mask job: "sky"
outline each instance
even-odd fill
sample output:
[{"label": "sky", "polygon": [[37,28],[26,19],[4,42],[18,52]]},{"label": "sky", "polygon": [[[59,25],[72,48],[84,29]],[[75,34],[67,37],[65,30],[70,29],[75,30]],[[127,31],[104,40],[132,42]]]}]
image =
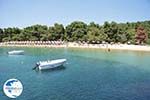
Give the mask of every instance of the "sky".
[{"label": "sky", "polygon": [[150,20],[150,0],[0,0],[0,13],[1,11],[0,18],[0,26],[1,28],[12,27],[17,27],[22,28],[33,25],[38,24],[51,26],[55,23],[59,23],[65,25],[65,26],[69,24],[74,21],[82,21],[88,24],[89,23],[94,21],[94,22],[102,25],[105,21],[110,21],[108,22],[114,21],[118,23],[134,22],[141,21]]}]

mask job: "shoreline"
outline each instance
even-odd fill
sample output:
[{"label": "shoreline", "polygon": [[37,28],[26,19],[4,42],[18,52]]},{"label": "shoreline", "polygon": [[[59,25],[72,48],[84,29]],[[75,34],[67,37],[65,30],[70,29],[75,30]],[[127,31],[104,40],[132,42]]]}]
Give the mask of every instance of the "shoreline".
[{"label": "shoreline", "polygon": [[0,42],[0,47],[40,47],[44,48],[42,47],[47,48],[86,48],[101,49],[109,51],[114,50],[119,50],[134,51],[145,51],[150,52],[150,46],[135,45],[121,44],[95,44],[79,43],[72,42],[64,43],[65,42],[56,44],[55,43],[53,44],[43,44],[45,43],[41,44],[43,43],[38,44],[30,43],[20,44],[22,43],[18,44],[18,42],[16,43],[12,42],[14,43],[8,42],[7,43],[5,42],[1,43]]}]

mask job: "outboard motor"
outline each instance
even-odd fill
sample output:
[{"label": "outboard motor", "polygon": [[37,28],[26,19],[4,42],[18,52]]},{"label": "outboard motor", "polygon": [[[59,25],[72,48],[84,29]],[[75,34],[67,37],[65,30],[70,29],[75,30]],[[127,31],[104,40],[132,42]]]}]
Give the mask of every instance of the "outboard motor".
[{"label": "outboard motor", "polygon": [[36,66],[37,68],[40,64],[38,61],[36,64]]},{"label": "outboard motor", "polygon": [[38,61],[35,66],[36,67],[31,68],[34,70],[37,69],[40,64]]}]

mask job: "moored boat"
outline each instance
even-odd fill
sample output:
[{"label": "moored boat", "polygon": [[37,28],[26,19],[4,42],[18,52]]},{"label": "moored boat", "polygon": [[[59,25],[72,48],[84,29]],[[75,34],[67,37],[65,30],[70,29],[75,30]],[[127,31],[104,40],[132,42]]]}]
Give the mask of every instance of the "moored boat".
[{"label": "moored boat", "polygon": [[42,61],[37,62],[36,65],[37,66],[39,70],[48,69],[50,69],[58,67],[63,65],[67,60],[65,59],[58,59],[54,60]]},{"label": "moored boat", "polygon": [[12,50],[14,51],[9,51],[8,54],[11,55],[23,55],[24,54],[24,50]]}]

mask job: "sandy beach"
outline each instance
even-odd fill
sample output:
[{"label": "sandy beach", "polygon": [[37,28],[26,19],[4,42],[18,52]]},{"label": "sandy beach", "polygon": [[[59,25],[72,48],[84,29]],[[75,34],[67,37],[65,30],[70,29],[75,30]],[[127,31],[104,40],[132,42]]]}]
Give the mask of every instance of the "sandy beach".
[{"label": "sandy beach", "polygon": [[69,42],[68,47],[81,48],[96,48],[110,50],[125,50],[140,51],[150,51],[150,46],[146,46],[136,45],[120,44],[80,44],[74,43],[70,43]]},{"label": "sandy beach", "polygon": [[34,42],[4,42],[0,43],[1,48],[2,46],[5,47],[51,47],[60,48],[64,47],[73,48],[89,48],[104,49],[109,51],[112,50],[123,50],[138,51],[149,51],[150,53],[150,46],[144,45],[145,46],[141,45],[136,45],[120,44],[90,44],[84,43],[68,42],[60,42],[56,41],[48,42],[42,42],[40,41],[36,43]]}]

